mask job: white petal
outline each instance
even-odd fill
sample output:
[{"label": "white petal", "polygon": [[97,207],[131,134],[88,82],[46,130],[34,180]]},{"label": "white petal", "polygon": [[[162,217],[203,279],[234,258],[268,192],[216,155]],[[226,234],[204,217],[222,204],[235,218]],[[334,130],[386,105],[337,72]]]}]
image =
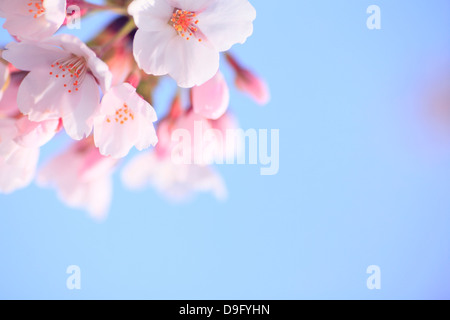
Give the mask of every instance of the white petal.
[{"label": "white petal", "polygon": [[14,142],[23,147],[32,148],[37,148],[43,146],[53,138],[59,125],[59,120],[49,120],[41,122],[35,122],[29,121],[27,117],[23,117],[17,121],[16,124],[19,134],[14,140]]},{"label": "white petal", "polygon": [[167,24],[171,17],[173,9],[166,1],[162,0],[135,0],[129,5],[128,10],[129,14],[133,16],[135,22],[138,28],[147,31],[159,31],[167,27]]},{"label": "white petal", "polygon": [[142,30],[138,30],[134,38],[133,53],[138,66],[148,74],[159,76],[168,74],[171,62],[166,60],[166,53],[168,49],[168,45],[172,38],[178,37],[176,31],[168,25],[165,28],[158,32],[147,32]]},{"label": "white petal", "polygon": [[92,129],[94,116],[97,114],[99,107],[100,95],[98,86],[94,78],[90,75],[86,75],[86,76],[79,91],[73,95],[80,96],[79,102],[71,105],[72,109],[72,112],[63,117],[63,123],[67,134],[75,140],[80,140],[90,135]]},{"label": "white petal", "polygon": [[205,41],[201,43],[194,39],[190,40],[186,40],[179,36],[172,39],[168,46],[166,56],[166,65],[170,65],[169,73],[177,82],[178,86],[185,88],[189,88],[194,86],[203,84],[210,79],[217,73],[219,66],[219,53]]},{"label": "white petal", "polygon": [[193,12],[202,11],[209,7],[209,6],[217,0],[169,0],[169,3],[171,3],[173,7],[184,10]]},{"label": "white petal", "polygon": [[66,0],[44,0],[43,4],[45,9],[46,10],[45,15],[46,20],[58,26],[58,27],[62,25],[66,17]]},{"label": "white petal", "polygon": [[13,42],[9,43],[2,55],[3,58],[14,65],[18,69],[26,71],[29,71],[35,68],[50,67],[55,61],[68,56],[68,53],[53,45],[45,43],[35,43],[27,41],[23,41],[19,43]]},{"label": "white petal", "polygon": [[151,146],[155,146],[158,142],[156,131],[153,125],[152,120],[150,113],[149,112],[146,116],[139,120],[140,122],[139,127],[140,125],[140,130],[138,140],[135,145],[138,150],[141,151],[150,147]]},{"label": "white petal", "polygon": [[256,18],[256,11],[252,5],[246,0],[226,0],[224,1],[216,1],[204,11],[199,13],[197,17],[199,21],[198,26],[209,42],[213,44],[216,49],[221,52],[229,50],[235,43],[244,43],[249,36],[253,33],[253,22]]},{"label": "white petal", "polygon": [[20,110],[23,114],[28,115],[30,120],[38,122],[50,119],[57,119],[63,116],[67,112],[65,100],[65,91],[62,83],[49,75],[50,69],[36,69],[29,73],[22,82],[19,88],[17,99],[17,103]]}]

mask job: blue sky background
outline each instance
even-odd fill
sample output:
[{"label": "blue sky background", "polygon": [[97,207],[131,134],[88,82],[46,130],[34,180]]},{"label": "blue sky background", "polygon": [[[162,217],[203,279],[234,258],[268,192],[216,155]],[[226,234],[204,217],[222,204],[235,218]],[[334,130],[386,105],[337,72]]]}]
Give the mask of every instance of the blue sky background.
[{"label": "blue sky background", "polygon": [[[54,191],[33,186],[7,196],[0,195],[0,298],[117,299],[450,299],[450,129],[450,119],[443,116],[429,117],[430,97],[450,90],[450,3],[445,0],[421,1],[354,0],[278,1],[252,1],[258,12],[254,34],[245,45],[235,46],[232,51],[269,81],[272,95],[271,104],[261,108],[233,89],[231,106],[243,128],[280,129],[280,173],[275,176],[259,176],[259,166],[219,166],[229,189],[228,202],[218,202],[209,195],[200,195],[188,204],[173,205],[150,189],[131,193],[120,184],[119,175],[115,176],[114,198],[109,218],[102,224],[93,221],[83,212],[67,208],[58,200]],[[86,40],[111,16],[106,15],[83,21],[83,28],[74,33]],[[81,269],[81,290],[70,291],[66,287],[66,267],[77,264]],[[373,3],[381,7],[382,30],[368,30],[366,8]],[[370,264],[381,267],[381,290],[368,290],[366,269]],[[154,104],[158,111],[166,109],[173,87],[172,81],[165,81]],[[53,154],[68,140],[60,137],[42,150],[42,162]],[[1,32],[2,44],[10,40]],[[450,99],[442,103],[450,108]]]}]

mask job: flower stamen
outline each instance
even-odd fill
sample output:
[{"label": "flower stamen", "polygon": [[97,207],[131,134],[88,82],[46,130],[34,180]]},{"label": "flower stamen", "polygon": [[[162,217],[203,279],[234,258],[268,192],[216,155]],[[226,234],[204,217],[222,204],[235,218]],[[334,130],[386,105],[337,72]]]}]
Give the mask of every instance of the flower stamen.
[{"label": "flower stamen", "polygon": [[78,92],[82,84],[88,69],[86,60],[83,57],[71,56],[70,57],[61,59],[57,61],[51,65],[52,70],[49,74],[59,79],[63,79],[67,81],[63,83],[63,88],[69,93]]},{"label": "flower stamen", "polygon": [[43,0],[29,0],[28,5],[28,12],[36,19],[45,13],[45,9],[43,5]]},{"label": "flower stamen", "polygon": [[179,35],[187,40],[189,40],[193,37],[197,38],[199,42],[201,42],[200,33],[198,27],[199,20],[196,19],[196,13],[194,12],[178,9],[175,8],[171,18],[169,22],[173,27]]},{"label": "flower stamen", "polygon": [[107,117],[106,120],[107,123],[111,123],[115,121],[117,123],[122,125],[126,123],[126,122],[130,120],[134,120],[134,115],[125,102],[122,107],[117,110],[113,118]]}]

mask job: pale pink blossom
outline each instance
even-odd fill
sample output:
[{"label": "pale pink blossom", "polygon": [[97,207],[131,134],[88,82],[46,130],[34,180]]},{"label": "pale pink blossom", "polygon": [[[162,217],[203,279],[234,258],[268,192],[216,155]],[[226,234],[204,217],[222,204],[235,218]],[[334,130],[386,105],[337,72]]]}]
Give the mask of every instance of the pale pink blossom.
[{"label": "pale pink blossom", "polygon": [[27,117],[22,115],[18,109],[16,99],[19,85],[24,76],[24,72],[16,72],[11,75],[11,83],[6,90],[3,97],[0,101],[0,192],[5,193],[9,193],[29,185],[34,177],[39,155],[39,148],[53,138],[56,133],[59,129],[59,120],[48,120],[41,122],[31,122]]},{"label": "pale pink blossom", "polygon": [[28,186],[32,181],[35,174],[39,156],[39,148],[26,148],[19,145],[14,140],[19,134],[15,119],[0,119],[0,193],[9,193]]},{"label": "pale pink blossom", "polygon": [[205,83],[215,75],[219,67],[219,53],[228,50],[235,44],[244,43],[253,31],[253,22],[256,17],[256,12],[252,5],[246,0],[134,0],[128,8],[129,14],[133,16],[138,29],[134,41],[134,55],[139,67],[149,74],[159,76],[168,74],[175,79],[180,87],[191,87]]},{"label": "pale pink blossom", "polygon": [[39,156],[39,148],[53,138],[58,130],[58,120],[49,120],[38,123],[29,121],[24,115],[17,118],[6,118],[0,119],[0,192],[5,193],[9,193],[21,188],[28,186],[34,178]]},{"label": "pale pink blossom", "polygon": [[40,122],[33,122],[29,120],[26,116],[22,116],[16,120],[17,135],[14,140],[14,142],[23,147],[30,148],[37,148],[42,146],[49,142],[55,135],[59,130],[59,120],[47,120]]},{"label": "pale pink blossom", "polygon": [[11,35],[20,39],[41,40],[51,36],[60,28],[64,21],[66,16],[66,0],[0,0],[0,17],[7,18],[3,26]]},{"label": "pale pink blossom", "polygon": [[129,189],[141,189],[149,185],[153,186],[158,192],[170,200],[177,201],[187,201],[197,192],[212,193],[218,200],[224,200],[227,196],[227,190],[222,177],[209,166],[187,165],[178,165],[173,163],[169,157],[159,157],[155,152],[146,152],[138,155],[127,164],[122,173],[122,181]]},{"label": "pale pink blossom", "polygon": [[100,115],[95,118],[94,123],[94,136],[95,144],[99,149],[102,155],[118,158],[125,157],[133,146],[141,151],[157,144],[158,140],[153,124],[157,119],[156,113],[152,106],[137,94],[135,87],[125,82],[124,84],[114,87],[106,93],[102,100],[100,110]]},{"label": "pale pink blossom", "polygon": [[51,186],[57,189],[60,199],[70,207],[87,210],[94,219],[99,220],[103,220],[106,216],[109,209],[112,198],[112,174],[117,163],[117,160],[107,157],[102,156],[92,143],[91,139],[85,139],[74,144],[66,151],[50,160],[40,171],[38,175],[37,182],[40,186]]},{"label": "pale pink blossom", "polygon": [[214,77],[203,84],[192,88],[192,103],[194,112],[206,118],[215,120],[221,117],[226,111],[229,105],[230,97],[229,89],[223,74],[219,71]]},{"label": "pale pink blossom", "polygon": [[30,120],[38,122],[46,120],[62,118],[65,131],[74,139],[79,140],[91,133],[93,125],[93,118],[97,114],[100,103],[99,85],[104,93],[109,89],[111,82],[111,74],[107,66],[103,61],[96,57],[95,53],[76,37],[69,35],[59,35],[39,42],[23,41],[19,43],[14,42],[7,45],[2,57],[21,70],[30,71],[20,85],[17,100],[19,109],[23,114],[28,115]]}]

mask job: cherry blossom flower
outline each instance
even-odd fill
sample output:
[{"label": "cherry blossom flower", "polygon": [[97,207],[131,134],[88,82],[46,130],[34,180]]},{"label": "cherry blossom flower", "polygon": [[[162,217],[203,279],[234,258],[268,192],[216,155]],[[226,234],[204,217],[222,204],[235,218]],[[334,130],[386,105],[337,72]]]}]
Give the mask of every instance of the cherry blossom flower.
[{"label": "cherry blossom flower", "polygon": [[206,118],[215,120],[221,117],[226,111],[229,105],[230,97],[229,89],[222,73],[219,71],[214,77],[203,84],[192,88],[192,103],[194,112]]},{"label": "cherry blossom flower", "polygon": [[7,19],[3,26],[11,35],[20,39],[41,40],[51,36],[61,27],[66,17],[66,0],[0,0],[0,17]]},{"label": "cherry blossom flower", "polygon": [[93,124],[93,119],[98,111],[100,100],[99,84],[104,93],[109,89],[112,76],[107,66],[103,61],[96,57],[95,53],[76,37],[69,35],[59,35],[42,41],[38,43],[29,41],[8,44],[3,54],[3,58],[11,63],[20,70],[30,71],[21,84],[19,90],[17,100],[19,109],[23,114],[28,115],[31,121],[41,122],[45,120],[62,118],[64,127],[69,136],[76,140],[80,140],[91,133]]},{"label": "cherry blossom flower", "polygon": [[0,193],[9,193],[28,186],[33,180],[36,170],[39,154],[39,148],[26,148],[21,146],[14,142],[14,140],[18,135],[18,130],[16,126],[16,121],[13,119],[4,118],[6,119],[0,119]]},{"label": "cherry blossom flower", "polygon": [[99,220],[104,220],[109,209],[112,196],[112,174],[117,163],[117,160],[107,157],[102,156],[94,145],[92,139],[89,138],[75,143],[66,151],[49,161],[41,170],[38,174],[37,183],[41,186],[52,186],[57,189],[60,199],[70,207],[87,210],[94,219]]},{"label": "cherry blossom flower", "polygon": [[23,72],[11,74],[11,83],[6,90],[2,100],[0,102],[0,192],[5,193],[9,193],[29,185],[34,177],[39,156],[39,148],[53,138],[56,133],[59,129],[59,120],[48,120],[41,122],[30,122],[26,116],[21,115],[17,107],[16,98],[19,85],[24,76]]},{"label": "cherry blossom flower", "polygon": [[153,123],[157,121],[157,116],[155,111],[152,106],[138,95],[135,88],[127,83],[114,87],[110,91],[106,93],[102,100],[100,110],[100,115],[94,119],[94,135],[95,145],[99,148],[102,155],[118,158],[124,157],[129,153],[130,149],[134,146],[141,151],[151,146],[155,146],[158,141]]},{"label": "cherry blossom flower", "polygon": [[25,72],[16,72],[11,75],[11,83],[6,90],[2,100],[0,102],[0,119],[4,119],[9,123],[14,123],[14,135],[12,139],[15,143],[23,147],[30,148],[39,148],[51,140],[59,129],[60,121],[57,119],[48,120],[40,122],[33,122],[29,120],[27,116],[22,116],[18,108],[16,99],[19,86],[25,75]]},{"label": "cherry blossom flower", "polygon": [[208,166],[190,165],[178,165],[173,163],[169,157],[160,157],[154,152],[146,152],[138,155],[128,163],[121,175],[123,183],[130,189],[141,189],[149,185],[153,186],[158,192],[170,200],[175,201],[184,201],[189,200],[196,192],[211,192],[218,200],[225,200],[227,196],[227,192],[225,184],[221,176]]},{"label": "cherry blossom flower", "polygon": [[138,29],[134,41],[134,55],[139,67],[149,74],[159,76],[168,74],[175,79],[180,87],[191,87],[205,83],[215,75],[219,67],[219,52],[228,51],[235,43],[244,43],[253,31],[253,22],[256,17],[256,12],[252,5],[246,0],[135,0],[128,8],[129,14],[133,16]]}]

